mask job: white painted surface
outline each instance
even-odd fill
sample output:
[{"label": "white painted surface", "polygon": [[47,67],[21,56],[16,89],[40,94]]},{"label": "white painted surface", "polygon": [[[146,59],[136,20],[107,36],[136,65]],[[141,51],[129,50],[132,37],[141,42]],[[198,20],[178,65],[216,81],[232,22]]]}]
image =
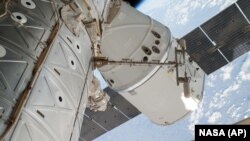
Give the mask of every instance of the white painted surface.
[{"label": "white painted surface", "polygon": [[11,16],[12,20],[13,20],[18,23],[22,25],[23,24],[27,22],[27,18],[24,14],[17,12],[13,12]]},{"label": "white painted surface", "polygon": [[[11,141],[78,141],[82,124],[84,112],[86,107],[89,85],[92,79],[92,69],[90,68],[89,72],[87,71],[90,64],[91,56],[91,44],[85,29],[81,30],[80,36],[76,37],[63,25],[60,31],[60,35],[55,42],[38,79],[35,85],[24,109],[22,115],[12,136]],[[68,42],[67,38],[70,38],[74,42],[78,42],[80,47],[85,51],[80,53],[79,53],[74,43]],[[69,60],[74,60],[74,64],[73,66]],[[87,41],[85,42],[79,42],[81,41]]]},{"label": "white painted surface", "polygon": [[[120,10],[111,23],[112,24],[104,24],[103,35],[101,45],[101,51],[103,56],[107,57],[111,60],[119,61],[125,59],[130,59],[134,61],[142,61],[145,56],[150,63],[153,60],[158,60],[162,62],[166,60],[168,52],[167,52],[170,44],[171,36],[169,29],[158,22],[143,14],[138,11],[127,4],[123,2],[121,6]],[[99,68],[103,76],[113,89],[119,91],[125,91],[132,90],[141,85],[151,77],[157,70],[160,66],[134,66],[132,67],[128,65],[109,65]],[[152,51],[152,46],[157,46],[161,52],[158,54]],[[146,54],[143,50],[142,47],[147,47],[151,52],[150,54]],[[156,32],[162,37],[158,38],[152,34],[152,31]],[[114,83],[111,82],[114,81]]]},{"label": "white painted surface", "polygon": [[36,7],[36,3],[35,5],[34,1],[30,0],[21,0],[21,4],[25,7],[29,9],[35,9]]},{"label": "white painted surface", "polygon": [[0,46],[0,58],[5,56],[6,54],[6,50],[1,44]]}]

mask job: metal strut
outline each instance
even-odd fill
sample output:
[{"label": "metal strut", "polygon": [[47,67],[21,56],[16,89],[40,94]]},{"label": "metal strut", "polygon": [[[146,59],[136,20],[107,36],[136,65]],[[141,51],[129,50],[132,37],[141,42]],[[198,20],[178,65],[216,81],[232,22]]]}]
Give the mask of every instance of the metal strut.
[{"label": "metal strut", "polygon": [[164,62],[160,62],[160,60],[152,60],[152,62],[140,61],[134,61],[130,59],[125,59],[118,61],[110,60],[106,57],[95,57],[94,56],[93,61],[95,65],[95,67],[101,67],[105,65],[126,65],[135,66],[140,65],[138,66],[142,65],[142,66],[144,65],[153,66],[151,65],[162,66],[174,65],[177,63],[173,61]]}]

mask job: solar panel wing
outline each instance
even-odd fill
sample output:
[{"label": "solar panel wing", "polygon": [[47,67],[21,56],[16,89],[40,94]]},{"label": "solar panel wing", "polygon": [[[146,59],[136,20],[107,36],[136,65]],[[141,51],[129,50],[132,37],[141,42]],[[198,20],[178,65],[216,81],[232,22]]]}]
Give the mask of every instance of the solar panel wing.
[{"label": "solar panel wing", "polygon": [[82,141],[91,141],[96,138],[105,133],[126,122],[132,118],[140,114],[140,110],[139,112],[135,107],[119,94],[110,88],[107,88],[103,90],[110,96],[110,103],[108,106],[106,111],[102,112],[99,111],[95,112],[87,108],[85,112],[84,120],[82,126],[80,138],[79,140]]},{"label": "solar panel wing", "polygon": [[203,70],[207,74],[211,73],[222,67],[250,50],[250,25],[248,20],[250,11],[250,0],[239,0],[237,3],[230,6],[226,9],[214,17],[203,24],[198,28],[195,29],[182,38],[186,40],[187,46],[187,52],[190,56]]},{"label": "solar panel wing", "polygon": [[249,24],[237,7],[236,5],[231,5],[231,6],[220,13],[202,25],[201,27],[211,39],[213,41],[216,43],[216,48],[220,49],[221,51],[224,55],[229,61],[232,61],[250,50],[250,46],[247,45],[250,39]]},{"label": "solar panel wing", "polygon": [[202,31],[200,28],[197,28],[182,38],[186,40],[187,49],[187,53],[190,55],[191,59],[195,61],[203,70],[205,72],[208,74],[209,74],[220,68],[220,67],[225,65],[228,63],[216,48],[213,44]]},{"label": "solar panel wing", "polygon": [[238,0],[237,3],[241,9],[248,19],[250,22],[250,1],[248,0]]},{"label": "solar panel wing", "polygon": [[103,134],[106,133],[106,130],[101,127],[95,122],[90,118],[88,116],[84,116],[84,121],[83,119],[82,127],[80,135],[79,141],[90,141]]}]

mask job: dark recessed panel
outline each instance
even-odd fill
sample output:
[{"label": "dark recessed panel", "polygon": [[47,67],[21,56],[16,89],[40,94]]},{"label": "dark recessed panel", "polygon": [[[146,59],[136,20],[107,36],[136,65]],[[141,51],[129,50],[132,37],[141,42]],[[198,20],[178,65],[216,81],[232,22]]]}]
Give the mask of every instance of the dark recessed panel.
[{"label": "dark recessed panel", "polygon": [[227,64],[227,62],[224,58],[218,51],[214,46],[212,43],[201,30],[202,29],[197,28],[196,29],[189,33],[182,38],[186,40],[187,47],[187,51],[190,56],[203,70],[205,72],[208,74],[212,73],[213,72],[223,66]]},{"label": "dark recessed panel", "polygon": [[247,16],[248,20],[250,20],[250,0],[238,0],[237,4],[239,5],[245,15]]},{"label": "dark recessed panel", "polygon": [[249,25],[247,21],[242,14],[235,5],[233,5],[228,8],[205,23],[201,26],[202,28],[212,40],[216,43],[216,47],[221,50],[221,51],[229,61],[232,61],[243,54],[249,51],[250,49],[247,45],[250,39],[250,29]]},{"label": "dark recessed panel", "polygon": [[140,5],[144,0],[123,0],[127,2],[131,5],[131,6],[136,7]]}]

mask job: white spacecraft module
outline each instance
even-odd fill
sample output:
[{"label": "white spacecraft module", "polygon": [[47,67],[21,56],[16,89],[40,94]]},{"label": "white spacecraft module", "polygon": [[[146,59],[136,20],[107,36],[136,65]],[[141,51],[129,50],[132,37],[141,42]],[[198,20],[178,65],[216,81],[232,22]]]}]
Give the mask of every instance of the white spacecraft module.
[{"label": "white spacecraft module", "polygon": [[[180,39],[175,39],[167,27],[143,14],[121,0],[0,0],[0,141],[90,141],[136,116],[141,112],[147,116],[155,123],[162,125],[172,124],[196,108],[198,103],[202,100],[205,75],[211,73],[250,50],[250,34],[249,30],[250,0],[239,0],[216,16]],[[104,91],[100,89],[99,83],[93,75],[93,71],[97,67],[109,85]]]},{"label": "white spacecraft module", "polygon": [[[118,63],[103,66],[99,68],[103,76],[111,87],[118,92],[154,122],[163,125],[170,124],[183,117],[191,110],[190,104],[195,106],[201,101],[204,81],[204,73],[195,62],[189,62],[189,56],[184,52],[184,48],[177,43],[176,39],[172,38],[170,30],[165,26],[160,23],[141,13],[123,1],[119,6],[119,9],[113,19],[107,23],[103,24],[103,31],[101,43],[101,52],[103,56],[108,57],[109,60],[124,61],[128,63],[127,65]],[[186,79],[188,87],[187,93],[188,97],[184,97],[184,89],[183,84],[177,85],[177,83],[181,83],[179,78]],[[144,62],[144,64],[134,64],[131,62]],[[168,65],[157,65],[157,63],[165,63]],[[178,65],[178,72],[176,72],[176,65]],[[153,62],[156,64],[149,64]]]}]

